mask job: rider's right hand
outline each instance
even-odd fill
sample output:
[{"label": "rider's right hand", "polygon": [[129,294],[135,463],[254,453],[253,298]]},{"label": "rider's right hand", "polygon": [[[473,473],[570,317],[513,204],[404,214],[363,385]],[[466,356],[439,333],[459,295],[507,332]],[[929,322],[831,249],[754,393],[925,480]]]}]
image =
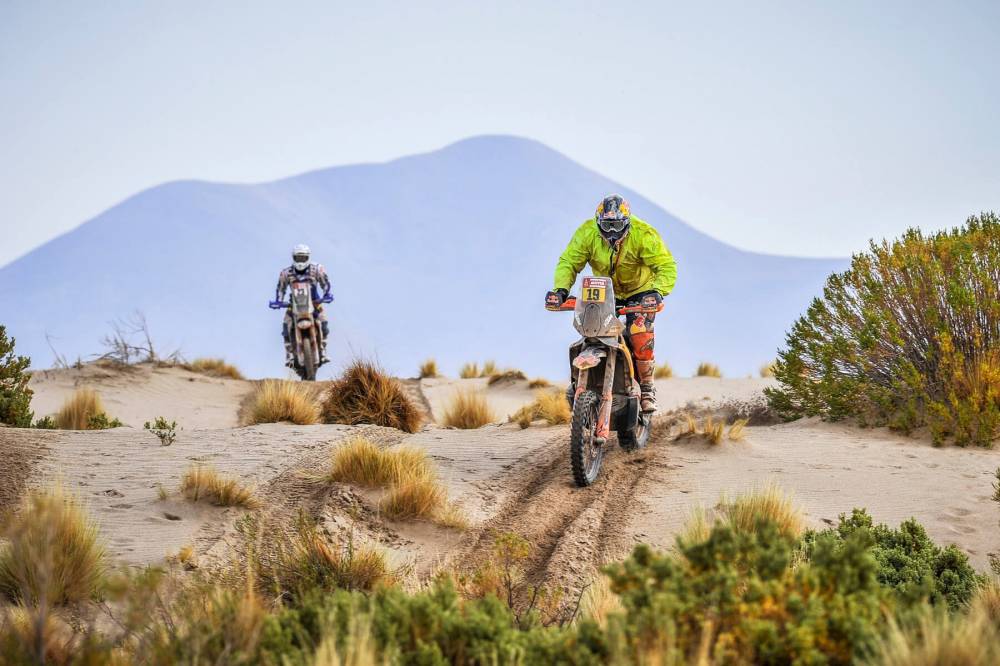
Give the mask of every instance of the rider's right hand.
[{"label": "rider's right hand", "polygon": [[560,288],[546,293],[545,306],[548,308],[557,308],[561,307],[568,297],[568,290]]}]

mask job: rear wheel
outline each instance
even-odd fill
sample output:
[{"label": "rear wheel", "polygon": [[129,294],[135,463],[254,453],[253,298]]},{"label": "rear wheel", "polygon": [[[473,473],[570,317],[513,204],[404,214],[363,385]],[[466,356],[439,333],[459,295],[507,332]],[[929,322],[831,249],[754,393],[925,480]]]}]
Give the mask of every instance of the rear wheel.
[{"label": "rear wheel", "polygon": [[314,381],[316,376],[316,361],[313,349],[312,340],[308,337],[302,338],[302,348],[304,360],[303,375],[302,379],[309,381]]},{"label": "rear wheel", "polygon": [[603,447],[595,442],[600,399],[594,391],[586,390],[575,400],[571,425],[570,456],[574,480],[577,486],[584,487],[591,485],[597,478],[603,458]]}]

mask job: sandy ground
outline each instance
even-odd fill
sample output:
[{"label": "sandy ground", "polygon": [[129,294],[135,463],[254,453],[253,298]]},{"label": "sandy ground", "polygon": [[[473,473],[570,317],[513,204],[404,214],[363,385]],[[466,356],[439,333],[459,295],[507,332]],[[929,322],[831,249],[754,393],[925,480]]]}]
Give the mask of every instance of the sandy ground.
[{"label": "sandy ground", "polygon": [[[638,540],[667,548],[694,506],[712,507],[723,493],[733,494],[773,480],[794,494],[812,526],[823,527],[854,507],[867,507],[877,520],[895,524],[913,515],[939,543],[956,543],[984,570],[988,553],[1000,551],[1000,506],[990,501],[992,474],[1000,464],[1000,451],[936,447],[887,432],[814,421],[747,428],[745,440],[713,446],[697,439],[663,440],[636,454],[610,450],[599,480],[592,488],[575,489],[569,475],[567,426],[519,428],[502,422],[466,432],[430,424],[414,435],[373,427],[267,425],[236,428],[238,405],[252,386],[247,382],[210,379],[181,370],[146,368],[125,374],[95,369],[41,373],[32,381],[37,413],[55,411],[74,386],[96,387],[111,412],[133,427],[101,432],[66,432],[0,429],[0,505],[10,504],[22,485],[41,486],[59,479],[84,498],[99,521],[111,554],[127,564],[153,563],[191,543],[206,561],[224,561],[234,537],[234,523],[245,511],[192,504],[177,496],[180,476],[191,463],[207,462],[252,484],[272,525],[285,530],[301,508],[313,514],[331,535],[373,541],[419,577],[440,566],[473,567],[486,555],[497,531],[517,531],[536,545],[528,569],[529,577],[579,590],[601,563],[623,556]],[[425,447],[436,462],[450,495],[470,517],[473,527],[465,533],[428,524],[384,521],[376,510],[379,493],[307,479],[323,471],[335,447],[358,433],[386,445],[402,443]],[[683,378],[657,382],[663,410],[754,399],[771,380]],[[407,383],[410,392],[422,396],[436,417],[459,388],[482,390],[502,418],[534,398],[525,381],[489,388],[484,380],[441,379]],[[177,419],[184,428],[173,446],[164,447],[140,425],[158,414]],[[170,494],[165,501],[157,496],[161,484]]]}]

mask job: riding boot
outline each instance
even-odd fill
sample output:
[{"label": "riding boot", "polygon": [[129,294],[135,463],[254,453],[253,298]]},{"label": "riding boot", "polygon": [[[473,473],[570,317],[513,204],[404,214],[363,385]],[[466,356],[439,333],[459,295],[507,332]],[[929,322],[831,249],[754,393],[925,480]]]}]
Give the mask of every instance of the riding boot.
[{"label": "riding boot", "polygon": [[327,342],[326,338],[324,338],[321,345],[320,362],[322,364],[328,363],[330,359],[327,355]]},{"label": "riding boot", "polygon": [[635,364],[639,382],[641,395],[640,401],[641,405],[641,410],[648,413],[657,411],[656,392],[654,382],[655,361],[651,360],[636,360]]},{"label": "riding boot", "polygon": [[289,368],[294,368],[294,355],[292,345],[289,341],[285,343],[286,358],[285,365]]}]

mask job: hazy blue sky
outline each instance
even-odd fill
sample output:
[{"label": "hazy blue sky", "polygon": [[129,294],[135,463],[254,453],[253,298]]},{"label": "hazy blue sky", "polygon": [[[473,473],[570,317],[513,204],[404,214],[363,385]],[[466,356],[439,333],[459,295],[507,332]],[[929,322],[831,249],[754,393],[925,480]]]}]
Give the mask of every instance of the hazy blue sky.
[{"label": "hazy blue sky", "polygon": [[0,9],[0,265],[145,187],[181,177],[241,182],[268,180],[328,165],[380,160],[431,149],[477,133],[510,133],[539,139],[595,170],[632,186],[704,231],[744,248],[783,254],[842,255],[861,248],[870,236],[894,235],[910,224],[933,229],[961,222],[968,213],[1000,206],[1000,2],[830,2],[826,3],[514,2],[54,2],[3,0]]}]

